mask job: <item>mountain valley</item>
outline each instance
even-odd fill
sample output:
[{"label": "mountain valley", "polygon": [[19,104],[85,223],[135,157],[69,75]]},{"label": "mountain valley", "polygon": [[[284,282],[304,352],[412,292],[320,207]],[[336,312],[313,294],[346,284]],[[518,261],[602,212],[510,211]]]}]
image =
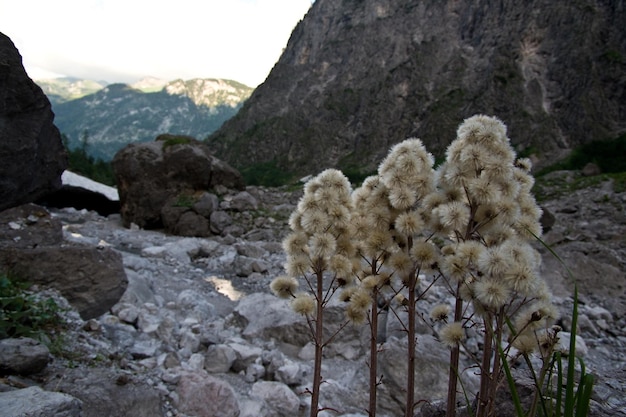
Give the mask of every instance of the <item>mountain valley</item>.
[{"label": "mountain valley", "polygon": [[55,114],[55,124],[66,137],[69,148],[84,147],[90,156],[107,161],[111,160],[117,151],[130,143],[152,141],[160,134],[167,133],[192,136],[202,140],[216,130],[228,119],[234,115],[249,96],[253,89],[235,81],[219,79],[202,79],[166,81],[153,78],[145,78],[134,84],[107,84],[103,81],[83,80],[72,78],[36,81],[48,96]]}]

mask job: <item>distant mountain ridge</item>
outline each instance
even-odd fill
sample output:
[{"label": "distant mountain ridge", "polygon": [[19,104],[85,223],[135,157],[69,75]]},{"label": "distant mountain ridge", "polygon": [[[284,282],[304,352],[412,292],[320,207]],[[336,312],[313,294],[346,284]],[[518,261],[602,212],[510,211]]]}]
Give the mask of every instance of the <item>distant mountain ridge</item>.
[{"label": "distant mountain ridge", "polygon": [[105,87],[108,83],[104,81],[86,80],[73,77],[65,77],[61,78],[35,80],[35,83],[40,86],[50,101],[52,105],[58,104],[80,98],[98,91]]},{"label": "distant mountain ridge", "polygon": [[105,82],[72,78],[57,79],[36,81],[51,101],[55,117],[55,124],[68,139],[69,148],[86,146],[89,155],[107,161],[112,159],[116,152],[129,143],[151,141],[161,133],[181,134],[203,139],[216,130],[228,119],[235,115],[245,100],[251,95],[253,88],[232,80],[218,79],[199,79],[166,81],[154,78],[145,78],[133,84],[109,84]]}]

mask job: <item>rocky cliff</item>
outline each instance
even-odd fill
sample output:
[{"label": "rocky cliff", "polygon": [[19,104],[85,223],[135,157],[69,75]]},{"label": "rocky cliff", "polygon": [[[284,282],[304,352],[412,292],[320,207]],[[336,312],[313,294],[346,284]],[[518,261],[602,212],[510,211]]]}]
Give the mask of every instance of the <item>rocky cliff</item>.
[{"label": "rocky cliff", "polygon": [[295,29],[283,54],[264,83],[258,87],[239,113],[207,139],[219,156],[238,168],[268,162],[284,170],[298,174],[315,173],[328,166],[359,172],[371,172],[392,144],[411,136],[421,137],[431,152],[441,155],[463,119],[477,112],[499,116],[509,127],[509,135],[519,151],[536,156],[540,164],[550,162],[566,154],[569,149],[584,142],[616,136],[626,130],[626,29],[626,6],[621,1],[587,0],[560,2],[537,0],[522,3],[509,0],[475,0],[470,2],[429,0],[317,0]]},{"label": "rocky cliff", "polygon": [[27,75],[22,65],[22,58],[12,41],[0,32],[0,211],[12,207],[32,201],[61,187],[61,175],[67,166],[67,156],[63,147],[59,131],[53,123],[54,117],[49,101],[42,91]]}]

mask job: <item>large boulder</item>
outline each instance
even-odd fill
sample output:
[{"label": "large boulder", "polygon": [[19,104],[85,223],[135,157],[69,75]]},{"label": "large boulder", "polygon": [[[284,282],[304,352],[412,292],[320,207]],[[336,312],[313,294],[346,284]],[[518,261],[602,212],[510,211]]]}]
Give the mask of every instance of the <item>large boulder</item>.
[{"label": "large boulder", "polygon": [[11,208],[0,212],[0,248],[26,249],[41,246],[47,246],[60,245],[63,240],[62,224],[59,220],[51,216],[49,212],[43,207],[31,203],[20,206]]},{"label": "large boulder", "polygon": [[95,367],[87,370],[83,368],[66,369],[61,373],[55,374],[46,381],[44,388],[50,390],[60,391],[68,394],[80,401],[82,405],[82,417],[122,416],[145,417],[162,416],[163,402],[156,387],[152,386],[143,378],[120,370],[100,368]]},{"label": "large boulder", "polygon": [[50,215],[43,207],[32,204],[27,204],[0,212],[0,271],[10,271],[30,283],[55,288],[77,309],[83,319],[94,318],[108,311],[121,297],[125,291],[128,283],[121,255],[109,247],[94,247],[63,245],[62,223]]},{"label": "large boulder", "polygon": [[[133,223],[145,229],[164,227],[162,212],[165,205],[191,209],[199,197],[218,186],[241,190],[245,188],[242,176],[238,171],[213,156],[206,145],[192,138],[184,136],[162,135],[153,142],[128,145],[117,153],[112,162],[117,181],[121,207],[121,214],[125,226],[129,227]],[[172,218],[172,212],[168,211],[168,219]],[[179,210],[181,215],[187,210]],[[207,213],[200,213],[204,218]]]},{"label": "large boulder", "polygon": [[15,374],[28,375],[37,373],[41,371],[48,365],[50,358],[50,353],[48,348],[40,342],[31,338],[24,337],[20,338],[11,338],[0,340],[0,374]]},{"label": "large boulder", "polygon": [[0,409],[2,409],[3,415],[18,417],[80,417],[85,415],[82,412],[82,404],[80,400],[67,394],[56,392],[45,391],[35,385],[27,388],[0,393]]},{"label": "large boulder", "polygon": [[8,37],[0,32],[0,210],[34,201],[38,198],[61,187],[61,175],[67,166],[68,162],[59,131],[53,123],[54,115],[49,101],[39,86],[34,83],[25,72],[19,52]]},{"label": "large boulder", "polygon": [[79,313],[82,318],[86,320],[102,315],[118,302],[126,289],[128,282],[121,255],[117,252],[107,247],[99,248],[63,246],[59,247],[39,247],[31,249],[12,250],[11,248],[0,249],[0,265],[31,283],[57,289]]}]

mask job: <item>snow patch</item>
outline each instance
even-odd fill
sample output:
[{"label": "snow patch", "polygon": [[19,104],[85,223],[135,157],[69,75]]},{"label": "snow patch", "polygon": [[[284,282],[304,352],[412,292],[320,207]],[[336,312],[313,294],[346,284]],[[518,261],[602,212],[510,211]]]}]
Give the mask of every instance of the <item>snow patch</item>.
[{"label": "snow patch", "polygon": [[82,176],[66,170],[63,173],[61,178],[63,185],[66,185],[75,187],[79,187],[102,194],[110,200],[113,201],[119,201],[119,196],[118,191],[116,188],[105,185]]}]

